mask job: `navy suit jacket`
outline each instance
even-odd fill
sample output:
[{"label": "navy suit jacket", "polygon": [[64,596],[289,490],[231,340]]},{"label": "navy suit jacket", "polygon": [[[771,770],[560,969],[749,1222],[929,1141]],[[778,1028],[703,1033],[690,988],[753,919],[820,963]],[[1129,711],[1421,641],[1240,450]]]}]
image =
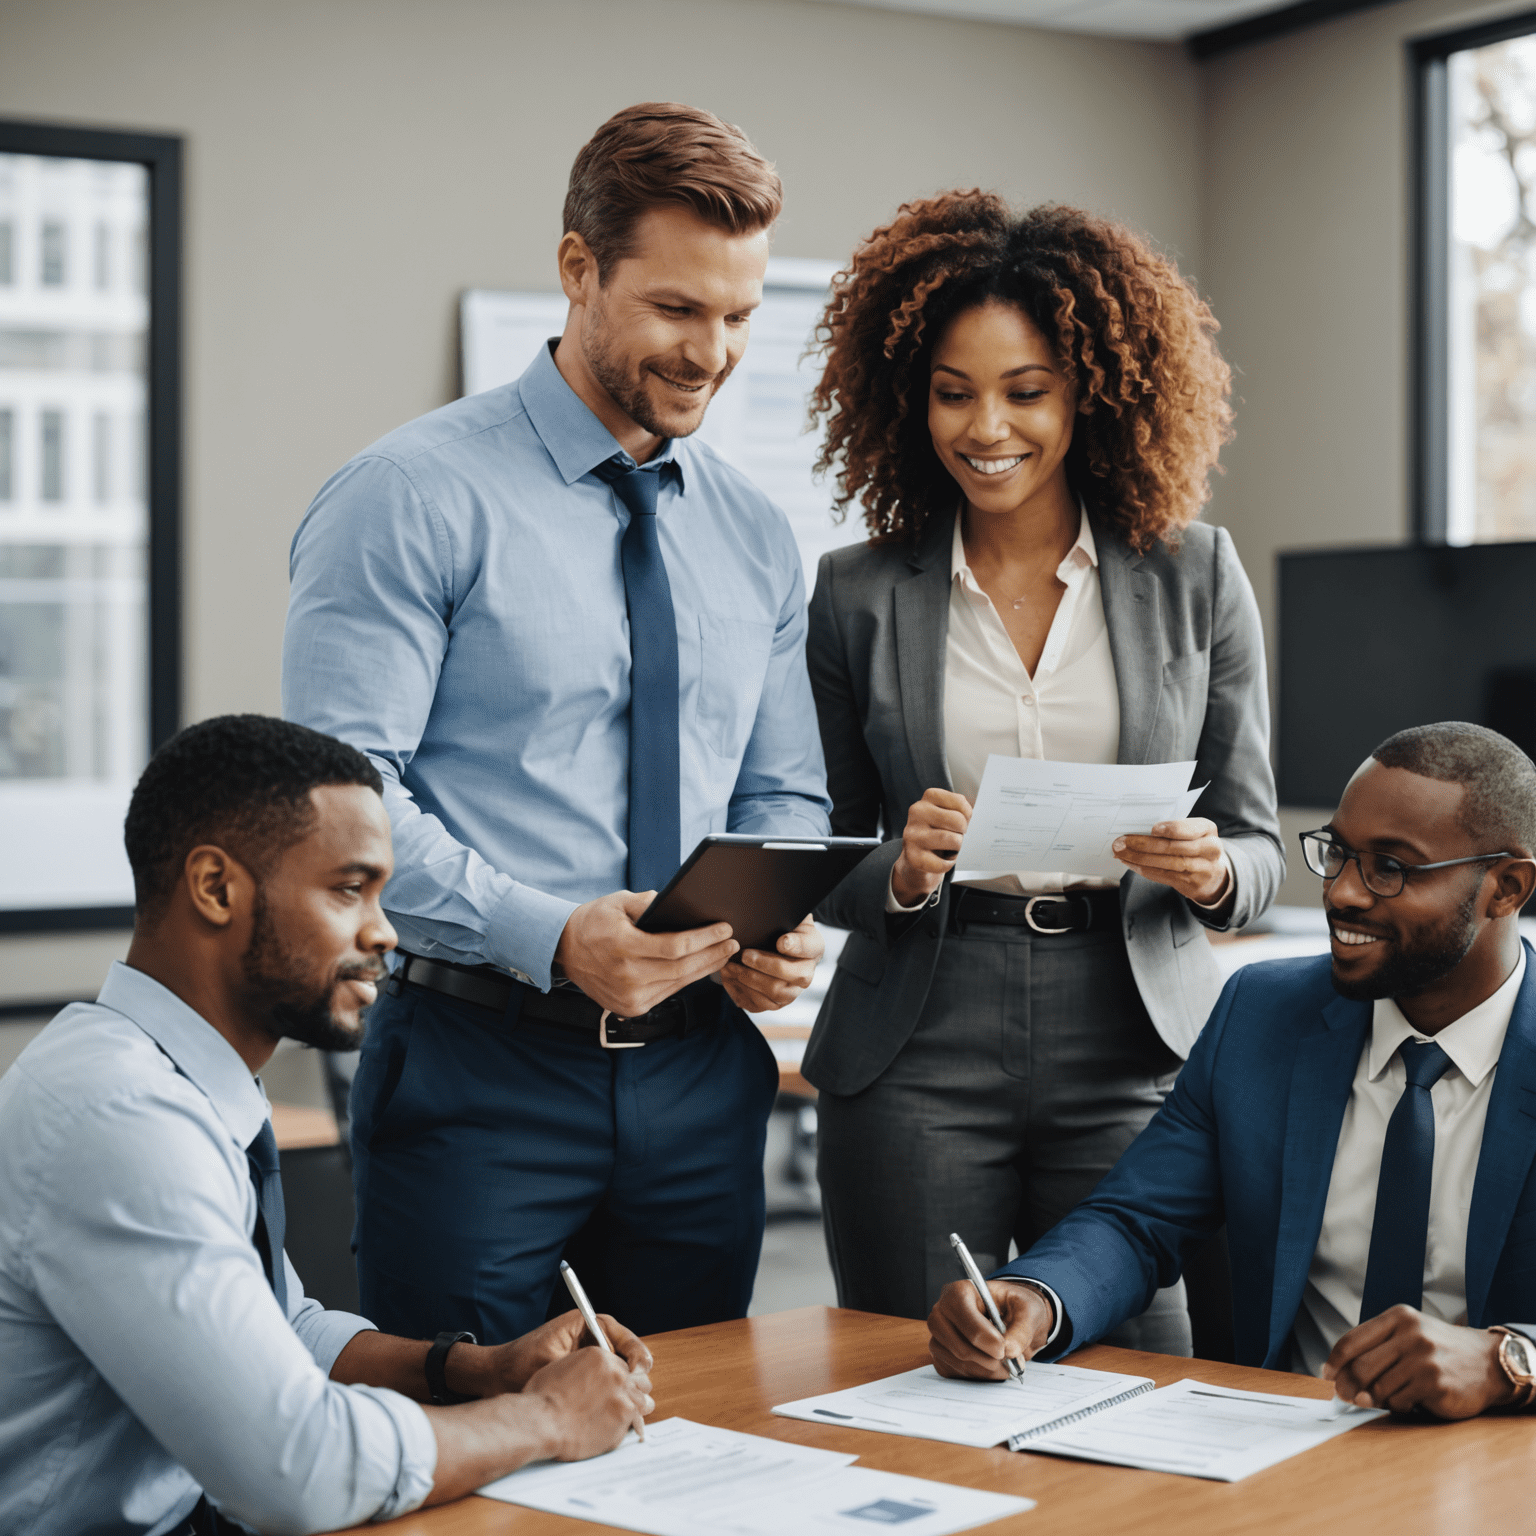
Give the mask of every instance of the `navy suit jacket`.
[{"label": "navy suit jacket", "polygon": [[[1238,1363],[1286,1369],[1288,1343],[1319,1234],[1342,1120],[1373,1015],[1373,1004],[1342,999],[1332,988],[1328,957],[1250,964],[1231,977],[1165,1104],[1091,1196],[996,1277],[1032,1277],[1054,1288],[1071,1324],[1042,1359],[1091,1342],[1149,1305],[1155,1290],[1178,1279],[1187,1253],[1226,1223],[1232,1266],[1235,1352]],[[1536,960],[1527,945],[1527,964],[1494,1078],[1469,1214],[1466,1266],[1468,1324],[1477,1328],[1536,1316]]]}]

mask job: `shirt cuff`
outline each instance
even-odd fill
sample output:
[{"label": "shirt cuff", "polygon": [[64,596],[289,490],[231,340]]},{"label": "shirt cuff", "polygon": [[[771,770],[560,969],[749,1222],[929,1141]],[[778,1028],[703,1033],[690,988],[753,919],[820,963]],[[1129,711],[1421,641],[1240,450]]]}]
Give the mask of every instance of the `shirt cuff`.
[{"label": "shirt cuff", "polygon": [[1226,880],[1214,901],[1210,903],[1202,903],[1191,900],[1191,904],[1202,911],[1215,912],[1226,904],[1236,893],[1236,878],[1233,866],[1224,847],[1221,855],[1226,872]]},{"label": "shirt cuff", "polygon": [[323,1373],[328,1377],[336,1361],[353,1338],[363,1331],[375,1331],[375,1325],[363,1317],[338,1311],[323,1310],[312,1298],[305,1298],[305,1304],[297,1316],[290,1319],[290,1327]]},{"label": "shirt cuff", "polygon": [[911,906],[902,906],[894,895],[893,878],[888,884],[885,906],[886,915],[912,914],[936,905],[940,899],[942,886],[938,887],[919,903]]},{"label": "shirt cuff", "polygon": [[426,1415],[419,1404],[391,1389],[357,1385],[344,1390],[372,1399],[391,1420],[397,1437],[398,1473],[390,1493],[370,1518],[374,1521],[390,1520],[418,1508],[432,1491],[438,1454],[436,1438]]},{"label": "shirt cuff", "polygon": [[544,993],[552,988],[554,956],[567,921],[577,904],[517,882],[490,914],[485,941],[486,957],[493,963],[505,967]]},{"label": "shirt cuff", "polygon": [[1052,1326],[1043,1347],[1049,1347],[1056,1339],[1060,1333],[1064,1317],[1064,1308],[1057,1293],[1045,1283],[1034,1278],[1012,1275],[1002,1275],[997,1277],[1008,1282],[1027,1285],[1041,1293],[1051,1306],[1053,1318]]}]

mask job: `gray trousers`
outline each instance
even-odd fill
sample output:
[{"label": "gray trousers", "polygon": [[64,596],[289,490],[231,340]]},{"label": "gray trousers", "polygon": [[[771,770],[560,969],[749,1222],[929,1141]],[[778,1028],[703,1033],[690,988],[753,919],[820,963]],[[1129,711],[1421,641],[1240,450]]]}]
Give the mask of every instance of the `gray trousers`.
[{"label": "gray trousers", "polygon": [[[985,1274],[1008,1261],[1010,1239],[1022,1252],[1087,1196],[1154,1114],[1173,1085],[1181,1061],[1159,1038],[1140,999],[1119,932],[1043,936],[1002,926],[972,925],[964,935],[947,935],[926,1002],[912,1036],[890,1067],[865,1091],[853,1096],[820,1095],[818,1167],[829,1255],[841,1306],[891,1315],[925,1318],[945,1284],[963,1277],[947,1235],[959,1232]],[[1158,1293],[1147,1313],[1122,1325],[1105,1342],[1188,1357],[1191,1338],[1182,1281]]]}]

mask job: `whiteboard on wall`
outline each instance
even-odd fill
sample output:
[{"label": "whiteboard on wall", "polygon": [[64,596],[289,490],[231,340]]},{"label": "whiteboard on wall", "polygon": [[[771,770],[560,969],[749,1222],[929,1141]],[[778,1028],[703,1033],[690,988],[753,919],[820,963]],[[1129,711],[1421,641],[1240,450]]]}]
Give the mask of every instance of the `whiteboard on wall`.
[{"label": "whiteboard on wall", "polygon": [[[748,476],[786,514],[801,550],[808,597],[821,553],[863,539],[863,526],[855,516],[842,524],[833,520],[830,483],[818,484],[812,473],[821,435],[806,430],[808,397],[817,377],[817,362],[802,357],[826,302],[835,262],[773,257],[768,264],[762,305],[754,314],[746,355],[711,403],[698,435]],[[519,377],[545,341],[563,330],[568,303],[560,293],[468,290],[460,301],[462,372],[465,395],[497,387]]]}]

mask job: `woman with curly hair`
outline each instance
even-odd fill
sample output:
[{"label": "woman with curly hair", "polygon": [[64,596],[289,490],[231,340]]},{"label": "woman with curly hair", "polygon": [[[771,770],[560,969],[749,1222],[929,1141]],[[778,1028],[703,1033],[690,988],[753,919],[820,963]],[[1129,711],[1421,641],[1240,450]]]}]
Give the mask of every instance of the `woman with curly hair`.
[{"label": "woman with curly hair", "polygon": [[[947,1234],[960,1231],[985,1271],[1002,1264],[1084,1199],[1161,1104],[1220,989],[1204,930],[1240,928],[1268,907],[1284,871],[1269,758],[1265,660],[1255,599],[1226,532],[1195,522],[1230,424],[1229,372],[1214,343],[1215,319],[1175,266],[1123,227],[1072,208],[1039,207],[1016,219],[998,197],[972,190],[906,204],[837,277],[820,333],[827,365],[813,405],[828,420],[822,466],[837,470],[839,504],[860,503],[870,539],[823,557],[812,602],[808,649],[838,833],[888,838],[822,905],[820,919],[851,930],[805,1057],[804,1074],[821,1090],[819,1163],[828,1245],[842,1305],[921,1318],[957,1271]],[[953,865],[989,753],[1093,764],[1198,760],[1199,814],[1114,843],[1126,873],[1117,883],[1041,869],[955,880]],[[1149,1311],[1114,1335],[1117,1343],[1187,1355],[1191,1343],[1181,1281],[1173,1267],[1148,1281]]]}]

